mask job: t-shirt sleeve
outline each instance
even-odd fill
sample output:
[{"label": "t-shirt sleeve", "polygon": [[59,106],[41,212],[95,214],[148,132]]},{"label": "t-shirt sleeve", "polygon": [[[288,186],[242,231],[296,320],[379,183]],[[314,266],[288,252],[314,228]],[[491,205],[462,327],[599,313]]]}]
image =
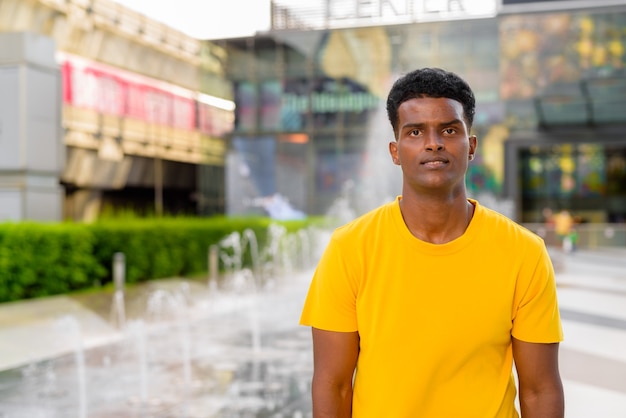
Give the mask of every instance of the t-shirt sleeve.
[{"label": "t-shirt sleeve", "polygon": [[311,282],[305,301],[300,320],[300,324],[330,331],[345,332],[357,331],[356,302],[357,287],[354,279],[356,272],[350,266],[350,260],[345,257],[337,240],[332,237],[319,262]]},{"label": "t-shirt sleeve", "polygon": [[553,343],[562,341],[563,334],[558,305],[556,285],[554,270],[547,250],[544,245],[539,254],[536,264],[521,271],[516,291],[512,333],[513,337],[521,341],[539,343]]}]

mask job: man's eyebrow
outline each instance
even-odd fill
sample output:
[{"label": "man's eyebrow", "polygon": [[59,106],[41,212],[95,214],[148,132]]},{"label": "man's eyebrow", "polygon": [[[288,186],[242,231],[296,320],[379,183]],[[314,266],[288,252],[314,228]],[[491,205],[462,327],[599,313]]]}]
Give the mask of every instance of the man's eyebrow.
[{"label": "man's eyebrow", "polygon": [[419,128],[425,126],[425,124],[424,123],[410,122],[412,123],[407,123],[403,125],[400,127],[401,129],[412,128]]},{"label": "man's eyebrow", "polygon": [[[399,128],[401,129],[414,128],[419,128],[423,127],[427,124],[426,123],[418,122],[412,122],[404,124]],[[449,121],[443,122],[438,124],[438,126],[447,126],[461,124],[465,123],[462,120],[458,119],[454,119]]]},{"label": "man's eyebrow", "polygon": [[459,119],[453,119],[453,120],[446,122],[441,123],[440,126],[445,126],[459,124],[463,124],[463,121]]}]

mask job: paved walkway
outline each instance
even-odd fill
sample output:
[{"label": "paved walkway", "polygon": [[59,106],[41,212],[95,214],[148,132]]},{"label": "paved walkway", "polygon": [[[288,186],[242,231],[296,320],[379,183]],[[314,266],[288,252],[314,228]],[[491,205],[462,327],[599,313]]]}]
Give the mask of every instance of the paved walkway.
[{"label": "paved walkway", "polygon": [[551,253],[558,267],[557,278],[560,308],[563,321],[565,339],[561,345],[561,369],[566,394],[567,418],[599,417],[606,418],[626,418],[626,250],[611,249],[602,251],[580,251],[565,255],[557,251]]},{"label": "paved walkway", "polygon": [[[567,255],[555,250],[551,253],[557,267],[557,279],[565,336],[561,351],[561,370],[565,386],[568,418],[626,418],[626,250],[582,251]],[[37,362],[76,352],[77,340],[86,349],[116,344],[128,338],[128,334],[111,324],[112,294],[91,294],[79,296],[60,296],[20,302],[0,304],[0,370],[6,374]],[[303,363],[300,372],[309,373],[310,366],[308,333],[295,324],[308,282],[308,277],[302,277],[286,286],[278,286],[270,298],[254,302],[233,294],[228,297],[221,296],[221,305],[213,303],[210,308],[214,314],[225,314],[229,310],[258,314],[266,337],[273,332],[276,336],[291,333],[289,338],[276,337],[275,351],[291,347],[290,351],[280,351],[281,356],[293,355]],[[144,307],[149,305],[145,295],[171,295],[175,288],[181,297],[193,299],[198,312],[206,310],[207,286],[203,283],[172,279],[150,283],[140,292],[130,293],[126,301],[128,321],[139,315],[138,305]],[[253,330],[256,319],[252,315],[243,319],[247,325],[224,322],[226,328],[213,335],[215,340],[234,330]],[[3,399],[2,382],[0,378],[0,416],[15,417],[24,416],[3,411],[3,405],[16,404],[20,398],[15,392]],[[226,351],[234,355],[240,336],[233,338]],[[254,355],[254,336],[252,336],[251,351],[237,353],[241,357]],[[300,405],[293,416],[307,414],[307,405]],[[98,415],[92,412],[89,417],[111,417],[120,412]],[[173,300],[160,298],[161,309]],[[29,418],[55,416],[30,414]],[[165,413],[146,416],[172,416]],[[249,306],[257,306],[258,311],[251,311]],[[196,415],[188,411],[188,417],[209,415]],[[234,399],[222,397],[222,403]],[[240,381],[239,388],[243,391],[244,383]],[[156,296],[150,303],[160,302]],[[231,313],[223,318],[234,318]],[[200,409],[206,411],[208,406],[204,405]]]}]

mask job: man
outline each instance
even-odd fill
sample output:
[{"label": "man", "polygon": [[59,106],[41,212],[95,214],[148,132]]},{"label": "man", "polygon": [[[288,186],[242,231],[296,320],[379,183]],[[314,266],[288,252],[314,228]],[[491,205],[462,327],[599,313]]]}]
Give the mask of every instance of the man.
[{"label": "man", "polygon": [[519,380],[519,400],[522,418],[564,417],[563,391],[558,368],[558,344],[562,338],[553,269],[542,239],[503,216],[466,197],[465,174],[477,150],[477,138],[470,134],[475,110],[475,98],[468,84],[452,72],[427,68],[411,72],[395,82],[387,99],[387,111],[396,139],[388,145],[392,161],[403,170],[402,196],[335,230],[318,265],[303,308],[301,324],[312,327],[314,364],[312,388],[313,417],[398,418],[510,418],[519,416],[515,406],[516,388],[512,370],[514,360]]}]

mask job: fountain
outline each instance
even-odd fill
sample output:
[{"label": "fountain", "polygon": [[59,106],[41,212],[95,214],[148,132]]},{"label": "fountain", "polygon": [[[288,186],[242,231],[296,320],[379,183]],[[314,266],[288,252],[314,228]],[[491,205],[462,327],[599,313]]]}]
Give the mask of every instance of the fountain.
[{"label": "fountain", "polygon": [[119,252],[114,254],[112,270],[115,289],[112,306],[111,307],[111,322],[115,324],[119,328],[124,328],[126,319],[124,291],[125,283],[125,255]]},{"label": "fountain", "polygon": [[20,367],[0,372],[0,418],[99,417],[117,416],[132,417],[174,416],[184,418],[207,417],[310,417],[310,379],[312,373],[310,331],[297,325],[301,305],[311,274],[317,230],[313,229],[290,234],[281,226],[272,223],[267,232],[267,244],[260,249],[253,230],[229,234],[209,251],[209,259],[220,263],[222,273],[216,277],[216,266],[210,266],[209,281],[175,279],[144,283],[141,292],[124,291],[122,255],[116,255],[118,283],[110,301],[111,310],[99,313],[109,325],[106,343],[87,346],[82,343],[86,330],[72,314],[59,319],[53,329],[58,339],[71,343],[72,351]]},{"label": "fountain", "polygon": [[[113,263],[115,289],[113,295],[107,295],[110,309],[98,312],[100,320],[97,343],[82,344],[93,328],[82,326],[81,310],[63,319],[61,326],[42,337],[41,344],[47,344],[46,338],[73,342],[63,355],[58,353],[16,368],[0,371],[0,418],[37,418],[164,417],[207,418],[266,417],[305,418],[311,416],[310,385],[313,367],[310,329],[298,325],[299,316],[315,263],[330,236],[330,230],[313,228],[290,233],[278,223],[268,227],[266,243],[261,248],[253,231],[232,232],[207,250],[208,278],[201,281],[176,278],[148,282],[134,287],[132,293],[125,288],[125,262],[123,254],[116,254]],[[344,189],[344,200],[339,200],[332,215],[340,224],[355,217],[350,196],[357,186],[348,183]],[[379,155],[381,151],[372,151],[371,155]]]},{"label": "fountain", "polygon": [[71,343],[74,348],[74,353],[76,369],[77,383],[77,387],[76,392],[78,396],[78,412],[77,416],[80,418],[87,418],[87,396],[85,362],[85,356],[80,325],[74,317],[68,316],[64,316],[59,319],[56,325],[61,331],[61,333],[66,334]]}]

